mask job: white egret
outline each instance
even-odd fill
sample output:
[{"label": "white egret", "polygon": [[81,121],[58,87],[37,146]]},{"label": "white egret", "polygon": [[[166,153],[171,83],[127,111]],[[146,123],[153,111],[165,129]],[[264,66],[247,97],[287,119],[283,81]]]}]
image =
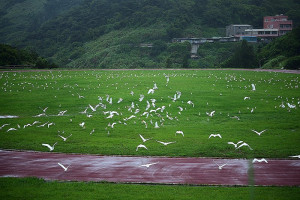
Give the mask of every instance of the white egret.
[{"label": "white egret", "polygon": [[67,171],[70,166],[70,165],[67,167],[66,167],[60,163],[57,164],[59,165],[65,170],[63,171]]},{"label": "white egret", "polygon": [[181,134],[183,137],[184,135],[183,131],[176,131],[175,134],[176,137],[176,134]]},{"label": "white egret", "polygon": [[164,142],[156,140],[157,142],[162,144],[166,146],[173,143],[176,143],[176,141],[172,142]]},{"label": "white egret", "polygon": [[259,163],[262,162],[268,163],[269,162],[265,159],[264,158],[260,159],[254,158],[252,161],[252,163],[259,162]]},{"label": "white egret", "polygon": [[140,133],[139,135],[143,142],[145,142],[152,139],[153,138],[145,139]]},{"label": "white egret", "polygon": [[207,115],[211,117],[214,115],[215,111],[211,111],[213,112],[208,113],[210,112],[206,112]]},{"label": "white egret", "polygon": [[71,133],[68,137],[64,137],[60,135],[57,135],[63,139],[63,141],[65,141],[70,137],[73,135]]},{"label": "white egret", "polygon": [[146,146],[142,144],[141,144],[137,146],[136,150],[137,152],[139,148],[144,148],[148,150]]},{"label": "white egret", "polygon": [[50,146],[49,144],[42,144],[43,146],[48,147],[50,151],[53,151],[55,146],[57,143],[57,142],[52,145],[54,146]]},{"label": "white egret", "polygon": [[147,167],[148,168],[153,165],[158,164],[156,163],[150,163],[141,165],[139,166],[143,167]]},{"label": "white egret", "polygon": [[237,148],[238,144],[242,143],[244,141],[240,141],[236,143],[236,144],[232,142],[228,142],[228,144],[230,144],[234,145],[235,148]]},{"label": "white egret", "polygon": [[259,132],[255,130],[251,130],[260,136],[262,133],[266,131],[266,129],[264,130]]},{"label": "white egret", "polygon": [[220,165],[213,160],[214,161],[217,166],[218,164],[218,169],[221,170],[222,170],[222,168],[228,164],[229,163],[227,163]]},{"label": "white egret", "polygon": [[208,137],[210,138],[213,137],[217,137],[221,138],[223,137],[219,134],[212,134]]}]

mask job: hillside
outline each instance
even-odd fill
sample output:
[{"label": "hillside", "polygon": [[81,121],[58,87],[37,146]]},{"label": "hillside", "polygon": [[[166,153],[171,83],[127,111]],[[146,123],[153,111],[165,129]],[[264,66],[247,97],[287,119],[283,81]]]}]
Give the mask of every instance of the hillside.
[{"label": "hillside", "polygon": [[[186,53],[182,45],[170,45],[171,39],[175,37],[202,37],[223,36],[225,25],[239,23],[251,24],[255,27],[261,27],[263,16],[283,13],[293,20],[295,25],[300,21],[300,6],[299,2],[292,0],[281,1],[277,0],[266,0],[262,1],[252,0],[137,0],[100,0],[96,1],[88,0],[14,0],[0,3],[0,23],[1,27],[0,34],[0,42],[33,50],[62,66],[75,67],[127,68],[144,67],[183,67]],[[157,44],[152,48],[140,47],[140,43],[150,43]],[[190,62],[190,66],[200,67],[199,63]],[[207,66],[216,64],[221,61],[208,62]],[[182,53],[182,57],[178,60],[174,55],[178,54]],[[217,56],[217,60],[223,57]]]}]

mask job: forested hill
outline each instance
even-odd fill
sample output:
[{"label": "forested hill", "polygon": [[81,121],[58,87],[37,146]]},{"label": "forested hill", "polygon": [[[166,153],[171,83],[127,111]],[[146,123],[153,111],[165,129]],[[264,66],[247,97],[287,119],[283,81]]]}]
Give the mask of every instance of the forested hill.
[{"label": "forested hill", "polygon": [[[287,14],[297,27],[300,22],[300,3],[296,0],[175,0],[11,0],[0,2],[0,42],[32,50],[37,52],[62,66],[115,68],[150,67],[163,67],[169,62],[184,62],[185,58],[175,60],[178,49],[187,49],[188,47],[167,44],[175,37],[202,37],[223,36],[225,26],[231,24],[249,24],[261,29],[263,16],[281,14]],[[150,43],[155,44],[152,49],[139,47],[141,43]]]}]

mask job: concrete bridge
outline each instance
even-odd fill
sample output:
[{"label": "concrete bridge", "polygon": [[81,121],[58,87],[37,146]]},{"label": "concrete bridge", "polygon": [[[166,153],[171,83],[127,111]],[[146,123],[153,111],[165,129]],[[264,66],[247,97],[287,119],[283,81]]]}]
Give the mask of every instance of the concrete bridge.
[{"label": "concrete bridge", "polygon": [[235,42],[240,41],[240,37],[214,37],[210,38],[175,38],[171,41],[174,42],[178,42],[182,43],[185,42],[189,42],[191,45],[191,58],[197,58],[197,52],[200,45],[206,43],[223,42]]}]

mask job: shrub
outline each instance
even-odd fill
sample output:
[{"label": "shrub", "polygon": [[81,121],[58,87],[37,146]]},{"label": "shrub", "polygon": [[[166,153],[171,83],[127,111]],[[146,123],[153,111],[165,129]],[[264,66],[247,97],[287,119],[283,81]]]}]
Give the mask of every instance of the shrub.
[{"label": "shrub", "polygon": [[283,66],[282,62],[286,59],[286,57],[282,55],[277,57],[276,57],[270,60],[261,67],[265,69],[278,68],[282,68]]},{"label": "shrub", "polygon": [[284,68],[287,69],[296,69],[294,70],[300,69],[300,54],[299,56],[295,56],[288,59],[284,61]]}]

